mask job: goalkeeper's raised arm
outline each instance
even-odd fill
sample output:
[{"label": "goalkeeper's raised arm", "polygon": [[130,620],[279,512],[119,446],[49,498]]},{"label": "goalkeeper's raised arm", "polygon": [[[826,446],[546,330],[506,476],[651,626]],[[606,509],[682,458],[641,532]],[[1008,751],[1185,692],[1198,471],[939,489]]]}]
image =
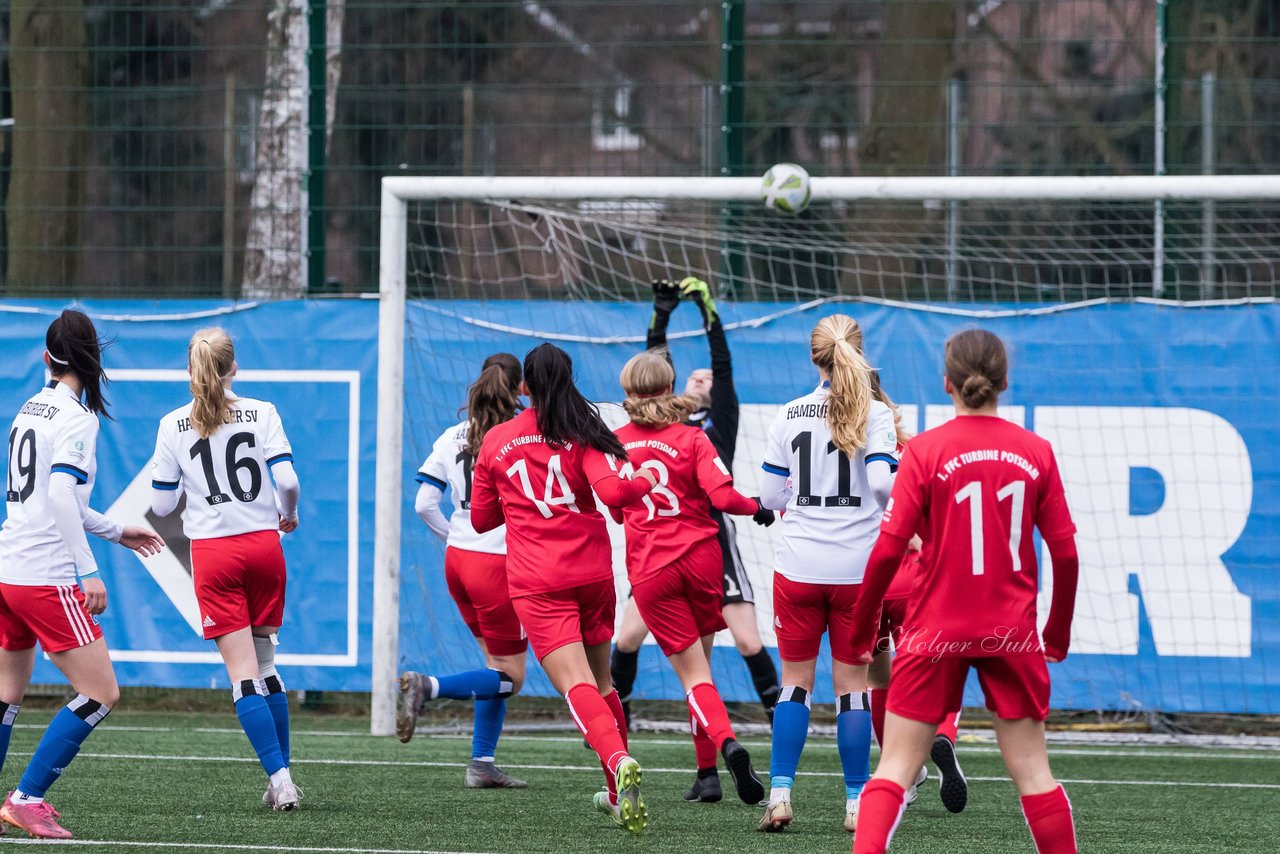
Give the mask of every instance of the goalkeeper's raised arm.
[{"label": "goalkeeper's raised arm", "polygon": [[687,378],[685,393],[699,397],[705,403],[701,409],[691,415],[689,423],[702,427],[726,464],[732,467],[739,419],[739,405],[734,386],[730,351],[710,287],[706,281],[693,276],[686,276],[677,283],[667,279],[653,281],[654,305],[647,336],[647,347],[651,349],[667,347],[667,327],[670,316],[682,298],[694,303],[700,311],[710,350],[711,368],[694,369]]}]

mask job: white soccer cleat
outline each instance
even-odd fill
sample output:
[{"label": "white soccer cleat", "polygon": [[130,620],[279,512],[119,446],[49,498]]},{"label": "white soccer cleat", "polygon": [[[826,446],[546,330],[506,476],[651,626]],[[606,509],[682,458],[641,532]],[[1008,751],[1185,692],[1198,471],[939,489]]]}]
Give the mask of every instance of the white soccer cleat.
[{"label": "white soccer cleat", "polygon": [[782,832],[793,822],[794,816],[791,801],[787,799],[768,806],[757,825],[757,831],[767,833]]},{"label": "white soccer cleat", "polygon": [[855,833],[859,812],[860,798],[846,800],[846,811],[843,823],[844,829],[850,833]]},{"label": "white soccer cleat", "polygon": [[298,809],[303,796],[301,790],[290,780],[286,780],[277,785],[269,785],[263,796],[263,803],[276,811],[293,811]]},{"label": "white soccer cleat", "polygon": [[928,774],[927,767],[922,766],[918,775],[914,783],[906,790],[904,802],[907,805],[913,804],[918,799],[919,793],[918,788],[928,779]]}]

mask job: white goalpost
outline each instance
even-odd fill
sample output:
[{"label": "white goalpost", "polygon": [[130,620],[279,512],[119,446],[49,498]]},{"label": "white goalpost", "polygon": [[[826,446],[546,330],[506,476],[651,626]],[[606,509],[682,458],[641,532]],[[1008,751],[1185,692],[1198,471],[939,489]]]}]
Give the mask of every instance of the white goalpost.
[{"label": "white goalpost", "polygon": [[[1165,294],[1181,300],[1255,300],[1280,294],[1280,175],[1206,176],[862,178],[814,177],[809,211],[789,218],[763,209],[759,178],[535,177],[389,177],[382,180],[380,245],[371,729],[376,736],[394,732],[396,676],[406,658],[401,593],[414,579],[402,576],[405,530],[417,521],[402,514],[413,478],[406,470],[406,419],[415,425],[408,447],[412,456],[428,440],[419,407],[452,412],[463,400],[420,402],[420,389],[436,376],[461,385],[474,365],[438,351],[407,314],[410,297],[512,307],[510,318],[490,312],[475,323],[531,335],[540,327],[523,319],[531,302],[553,298],[585,303],[624,303],[647,299],[648,281],[675,269],[713,277],[725,302],[791,304],[832,297],[909,304],[940,303],[1021,311],[1087,300],[1145,301],[1162,279]],[[426,615],[409,659],[455,642],[432,616]],[[566,312],[557,334],[577,336],[573,312]],[[599,341],[643,341],[643,335],[620,336]],[[1152,221],[1157,201],[1163,203],[1159,230]],[[757,428],[746,413],[740,433]]]}]

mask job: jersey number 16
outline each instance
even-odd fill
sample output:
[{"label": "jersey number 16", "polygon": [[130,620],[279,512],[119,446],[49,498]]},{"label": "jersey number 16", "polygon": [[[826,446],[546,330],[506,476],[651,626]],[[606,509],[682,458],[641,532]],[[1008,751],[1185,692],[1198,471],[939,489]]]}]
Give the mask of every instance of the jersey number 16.
[{"label": "jersey number 16", "polygon": [[[258,462],[252,457],[237,458],[236,453],[241,446],[256,447],[255,436],[247,431],[231,435],[226,446],[224,471],[236,499],[249,504],[257,499],[263,484],[263,474]],[[221,491],[214,465],[213,455],[209,439],[205,438],[194,443],[189,450],[191,459],[200,461],[205,477],[208,489],[205,499],[211,506],[232,501],[232,497]],[[249,482],[247,486],[241,482],[241,472],[246,472]]]}]

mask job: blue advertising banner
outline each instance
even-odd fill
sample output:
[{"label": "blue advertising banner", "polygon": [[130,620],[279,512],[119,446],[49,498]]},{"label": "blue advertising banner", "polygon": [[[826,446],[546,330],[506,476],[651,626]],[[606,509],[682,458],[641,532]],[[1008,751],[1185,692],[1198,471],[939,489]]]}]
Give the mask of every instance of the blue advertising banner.
[{"label": "blue advertising banner", "polygon": [[[1056,448],[1079,535],[1082,569],[1071,658],[1051,668],[1057,707],[1280,713],[1280,578],[1277,574],[1280,511],[1280,307],[1272,305],[1185,307],[1151,304],[1099,304],[1030,313],[857,303],[801,306],[751,303],[723,306],[742,409],[735,474],[744,492],[755,488],[766,428],[781,404],[810,390],[817,378],[808,358],[808,336],[819,317],[839,311],[855,315],[865,331],[865,349],[912,432],[935,426],[951,414],[940,380],[943,341],[958,329],[983,325],[1010,345],[1013,371],[1002,414],[1049,438]],[[201,325],[222,325],[237,340],[238,388],[276,403],[292,442],[303,487],[300,531],[284,539],[291,580],[280,656],[290,688],[367,690],[369,686],[377,304],[363,300],[232,306],[221,303],[94,302],[85,307],[115,344],[106,354],[113,421],[103,421],[93,506],[125,521],[149,524],[149,462],[159,417],[186,400],[186,340]],[[450,301],[410,304],[406,336],[401,653],[405,665],[442,673],[482,661],[448,594],[442,574],[443,549],[413,514],[414,473],[441,432],[458,421],[468,386],[490,352],[523,353],[549,339],[572,354],[583,391],[594,400],[617,401],[620,366],[642,346],[650,307],[636,304]],[[124,684],[211,686],[227,682],[212,645],[199,639],[181,528],[158,522],[173,548],[148,562],[108,543],[94,543],[112,600],[102,623]],[[61,303],[0,304],[0,414],[11,413],[42,384],[43,331]],[[754,589],[762,638],[772,644],[771,557],[775,532],[744,523],[738,538]],[[679,376],[710,361],[691,306],[674,319],[671,347]],[[717,679],[732,700],[755,699],[747,671],[728,638],[715,652]],[[638,696],[678,697],[680,688],[654,646],[645,645]],[[550,693],[545,677],[534,667],[526,691]],[[619,617],[626,594],[625,569],[618,560]],[[57,679],[48,661],[39,662],[36,680]],[[818,695],[830,697],[829,678],[820,673]]]}]

